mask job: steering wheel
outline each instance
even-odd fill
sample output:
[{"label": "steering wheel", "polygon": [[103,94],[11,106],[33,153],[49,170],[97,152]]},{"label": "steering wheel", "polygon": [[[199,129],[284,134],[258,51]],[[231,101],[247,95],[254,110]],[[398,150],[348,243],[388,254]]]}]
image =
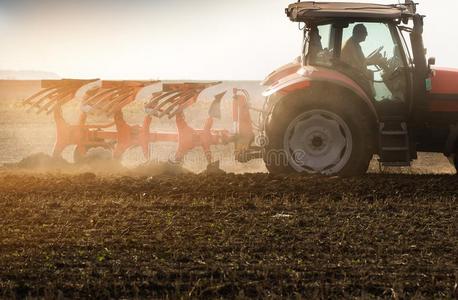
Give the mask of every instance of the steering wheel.
[{"label": "steering wheel", "polygon": [[396,67],[388,74],[387,74],[385,78],[388,80],[391,80],[396,77],[399,76],[403,69],[403,67],[402,66],[398,66]]},{"label": "steering wheel", "polygon": [[381,46],[375,50],[368,55],[366,59],[369,60],[370,60],[377,56],[378,55],[382,56],[381,55],[381,52],[384,48],[384,46]]},{"label": "steering wheel", "polygon": [[[381,52],[384,48],[384,46],[380,46],[380,47],[370,53],[366,60],[370,62],[370,66],[374,69],[370,69],[372,72],[377,73],[381,72],[385,70],[388,63],[388,61],[386,57],[386,51],[382,56]],[[381,81],[375,81],[374,79],[374,82],[383,82]]]}]

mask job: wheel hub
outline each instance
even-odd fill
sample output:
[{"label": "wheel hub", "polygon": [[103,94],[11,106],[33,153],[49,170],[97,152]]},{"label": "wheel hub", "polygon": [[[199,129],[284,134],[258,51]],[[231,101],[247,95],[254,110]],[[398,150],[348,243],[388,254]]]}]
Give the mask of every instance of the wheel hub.
[{"label": "wheel hub", "polygon": [[322,137],[318,135],[317,135],[313,136],[313,137],[311,141],[311,146],[315,148],[316,149],[320,149],[323,145],[324,141]]},{"label": "wheel hub", "polygon": [[285,147],[288,151],[291,163],[294,169],[300,172],[305,171],[311,173],[320,173],[329,174],[336,173],[341,170],[348,160],[351,152],[351,133],[348,127],[342,119],[335,114],[328,111],[318,110],[314,110],[303,113],[292,122],[288,128],[285,137]]}]

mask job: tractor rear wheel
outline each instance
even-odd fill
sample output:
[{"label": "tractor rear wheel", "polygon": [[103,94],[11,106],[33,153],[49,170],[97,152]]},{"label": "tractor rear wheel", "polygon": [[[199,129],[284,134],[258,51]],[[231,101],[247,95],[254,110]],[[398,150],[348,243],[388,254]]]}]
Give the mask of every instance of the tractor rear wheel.
[{"label": "tractor rear wheel", "polygon": [[365,113],[351,102],[344,107],[341,101],[324,100],[321,96],[311,100],[308,96],[307,99],[296,99],[283,104],[279,109],[274,111],[266,130],[266,134],[270,144],[265,148],[264,159],[267,169],[272,173],[302,173],[332,175],[359,175],[366,172],[373,153],[374,141],[370,123]]}]

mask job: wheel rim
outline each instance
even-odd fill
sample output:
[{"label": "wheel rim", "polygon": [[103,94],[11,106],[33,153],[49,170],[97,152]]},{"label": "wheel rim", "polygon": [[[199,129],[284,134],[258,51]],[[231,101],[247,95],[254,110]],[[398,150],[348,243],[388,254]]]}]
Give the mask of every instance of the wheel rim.
[{"label": "wheel rim", "polygon": [[284,146],[290,166],[298,172],[329,174],[333,174],[337,173],[343,169],[349,160],[352,152],[352,135],[350,129],[343,119],[334,113],[324,110],[311,110],[301,114],[291,122],[286,131],[284,138]]}]

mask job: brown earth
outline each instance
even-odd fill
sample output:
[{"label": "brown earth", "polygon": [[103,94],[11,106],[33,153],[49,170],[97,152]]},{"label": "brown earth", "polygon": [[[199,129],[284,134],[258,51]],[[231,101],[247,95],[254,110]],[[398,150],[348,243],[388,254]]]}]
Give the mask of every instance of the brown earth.
[{"label": "brown earth", "polygon": [[457,177],[446,175],[392,175],[374,174],[361,178],[329,178],[313,176],[276,176],[265,174],[188,175],[145,177],[101,177],[88,172],[77,175],[39,175],[4,172],[0,177],[0,298],[32,296],[81,298],[96,297],[106,298],[141,297],[248,297],[363,298],[454,298],[454,286],[458,281],[458,232]]}]

